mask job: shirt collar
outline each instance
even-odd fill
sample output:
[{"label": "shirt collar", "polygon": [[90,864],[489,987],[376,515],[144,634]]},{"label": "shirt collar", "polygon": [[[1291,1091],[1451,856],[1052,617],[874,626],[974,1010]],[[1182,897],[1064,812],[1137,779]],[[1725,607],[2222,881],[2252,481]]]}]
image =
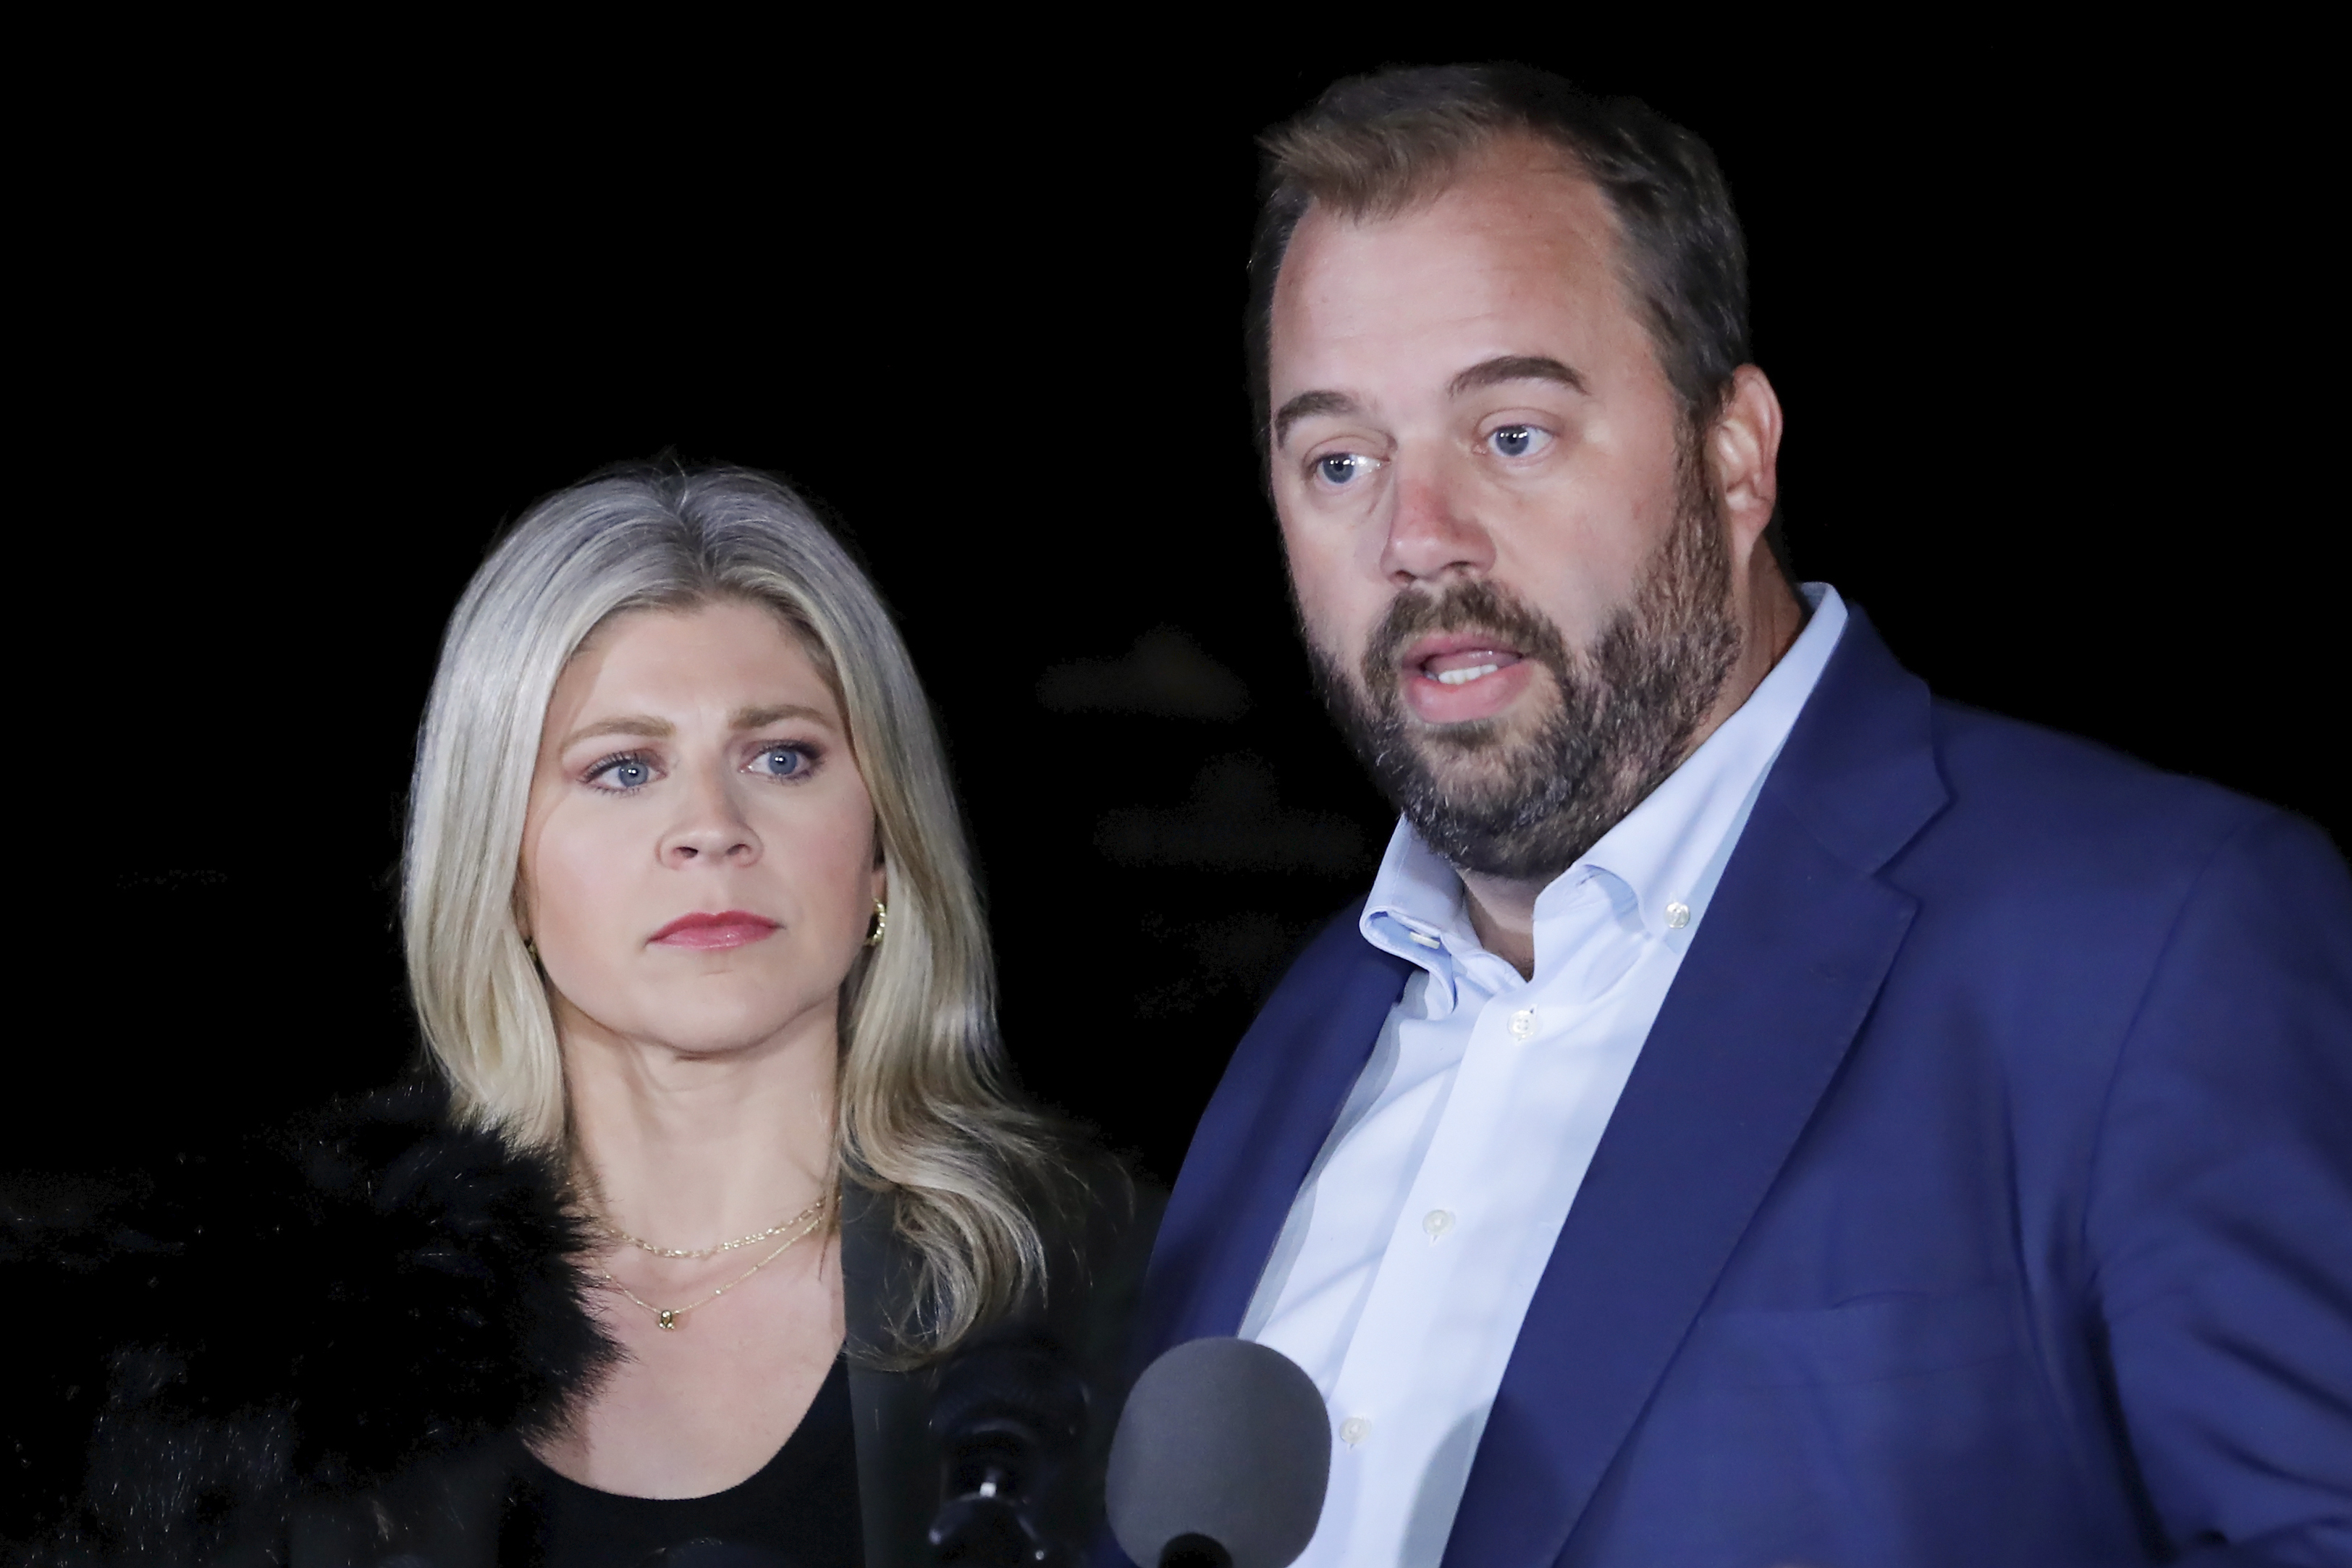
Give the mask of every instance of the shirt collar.
[{"label": "shirt collar", "polygon": [[[1754,797],[1833,651],[1848,616],[1841,596],[1827,584],[1805,584],[1801,590],[1812,610],[1806,626],[1753,693],[1673,774],[1538,896],[1536,910],[1537,973],[1548,972],[1559,956],[1546,952],[1545,926],[1598,873],[1610,882],[1612,900],[1632,899],[1632,914],[1652,936],[1686,938],[1695,930]],[[1368,942],[1427,969],[1450,1011],[1456,964],[1486,956],[1470,924],[1459,875],[1400,819],[1369,896],[1359,927]]]},{"label": "shirt collar", "polygon": [[1455,961],[1484,951],[1468,917],[1465,894],[1457,872],[1401,819],[1388,845],[1359,924],[1362,935],[1375,946],[1417,964],[1430,973],[1429,1004],[1437,1015],[1451,1011],[1455,999]]}]

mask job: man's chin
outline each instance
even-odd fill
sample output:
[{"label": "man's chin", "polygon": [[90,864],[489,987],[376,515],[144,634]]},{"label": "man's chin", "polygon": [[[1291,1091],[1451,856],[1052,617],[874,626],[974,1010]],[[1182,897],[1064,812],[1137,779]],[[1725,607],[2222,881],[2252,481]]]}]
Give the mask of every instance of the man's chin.
[{"label": "man's chin", "polygon": [[1416,749],[1416,768],[1426,794],[1458,808],[1485,811],[1490,804],[1513,799],[1525,794],[1529,784],[1525,765],[1514,765],[1516,748],[1491,742],[1481,746],[1423,746]]},{"label": "man's chin", "polygon": [[1411,795],[1433,803],[1450,815],[1477,817],[1517,816],[1527,803],[1548,793],[1552,770],[1528,737],[1511,732],[1513,728],[1493,723],[1475,735],[1458,726],[1441,734],[1417,737],[1412,751]]},{"label": "man's chin", "polygon": [[1506,710],[1490,717],[1442,722],[1426,721],[1408,710],[1395,729],[1399,739],[1411,750],[1424,769],[1444,777],[1458,774],[1466,780],[1491,778],[1500,780],[1517,771],[1514,759],[1537,747],[1546,728],[1543,715],[1531,711],[1532,704],[1521,703],[1517,710]]}]

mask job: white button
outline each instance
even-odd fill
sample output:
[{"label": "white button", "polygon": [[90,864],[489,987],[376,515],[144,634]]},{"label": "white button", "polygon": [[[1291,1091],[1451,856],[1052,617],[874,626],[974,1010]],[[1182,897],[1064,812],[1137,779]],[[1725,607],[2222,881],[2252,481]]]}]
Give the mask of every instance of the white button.
[{"label": "white button", "polygon": [[1351,1447],[1360,1444],[1370,1432],[1373,1424],[1370,1419],[1360,1416],[1351,1416],[1342,1422],[1339,1429],[1341,1439]]},{"label": "white button", "polygon": [[1535,1031],[1535,1008],[1526,1008],[1513,1014],[1508,1026],[1510,1034],[1517,1039],[1525,1040],[1530,1037]]},{"label": "white button", "polygon": [[1439,1207],[1429,1212],[1423,1218],[1423,1226],[1433,1243],[1449,1232],[1454,1224],[1454,1216],[1447,1210]]},{"label": "white button", "polygon": [[1688,904],[1679,901],[1672,901],[1665,906],[1665,921],[1669,928],[1680,930],[1687,926],[1691,919],[1691,911]]},{"label": "white button", "polygon": [[1442,944],[1438,939],[1421,932],[1409,931],[1407,934],[1412,942],[1433,950],[1440,948]]}]

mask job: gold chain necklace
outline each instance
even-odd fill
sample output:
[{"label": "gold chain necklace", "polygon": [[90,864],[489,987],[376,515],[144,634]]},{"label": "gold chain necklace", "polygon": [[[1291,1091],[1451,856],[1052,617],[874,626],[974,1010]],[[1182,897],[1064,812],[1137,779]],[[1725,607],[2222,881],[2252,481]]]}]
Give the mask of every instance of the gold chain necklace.
[{"label": "gold chain necklace", "polygon": [[825,1216],[826,1201],[822,1197],[794,1220],[805,1222],[776,1248],[735,1279],[711,1291],[709,1296],[677,1308],[662,1308],[641,1298],[606,1270],[597,1270],[601,1279],[640,1308],[654,1313],[659,1329],[674,1331],[683,1315],[712,1301],[743,1283],[818,1227]]},{"label": "gold chain necklace", "polygon": [[714,1257],[769,1239],[806,1220],[824,1207],[825,1200],[821,1198],[794,1215],[761,1231],[708,1247],[693,1249],[674,1249],[656,1246],[624,1230],[593,1209],[586,1211],[591,1221],[612,1237],[655,1256],[674,1259],[701,1259]]}]

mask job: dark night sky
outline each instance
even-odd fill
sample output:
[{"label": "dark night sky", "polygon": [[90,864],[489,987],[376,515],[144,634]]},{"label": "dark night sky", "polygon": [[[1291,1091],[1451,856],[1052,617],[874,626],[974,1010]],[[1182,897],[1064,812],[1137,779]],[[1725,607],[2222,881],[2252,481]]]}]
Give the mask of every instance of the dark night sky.
[{"label": "dark night sky", "polygon": [[[1349,50],[1217,47],[887,63],[734,47],[595,41],[604,67],[520,65],[461,83],[336,53],[297,90],[265,71],[121,93],[51,125],[41,176],[16,198],[41,264],[18,319],[22,571],[35,806],[18,897],[19,986],[50,998],[9,1123],[13,1164],[131,1163],[390,1078],[412,1050],[389,915],[407,758],[443,616],[502,520],[603,463],[668,450],[780,470],[840,519],[898,612],[944,721],[989,884],[1013,1052],[1027,1084],[1171,1176],[1192,1118],[1284,953],[1368,880],[1389,822],[1308,695],[1244,426],[1238,326],[1257,132],[1337,75],[1391,59],[1513,53],[1494,35]],[[1866,608],[1899,654],[1947,695],[2071,730],[2304,811],[2347,841],[2347,794],[2315,755],[2345,667],[2319,473],[2333,411],[2317,384],[2341,333],[2296,302],[2336,288],[2296,191],[2316,174],[2297,92],[2189,58],[2123,67],[2095,47],[2026,69],[2004,40],[1957,35],[1821,58],[1665,32],[1652,40],[1517,50],[1601,90],[1636,92],[1714,142],[1750,229],[1759,355],[1790,411],[1783,490],[1797,563]]]}]

